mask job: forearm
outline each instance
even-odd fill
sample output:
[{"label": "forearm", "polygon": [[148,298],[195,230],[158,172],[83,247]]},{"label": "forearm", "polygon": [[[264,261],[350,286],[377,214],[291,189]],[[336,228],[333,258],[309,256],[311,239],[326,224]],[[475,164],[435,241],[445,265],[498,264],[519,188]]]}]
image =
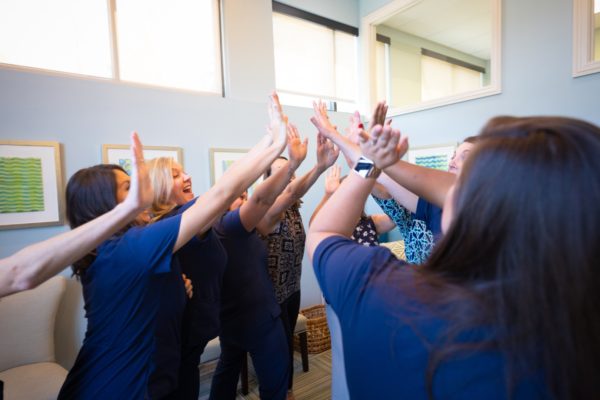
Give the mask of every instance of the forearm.
[{"label": "forearm", "polygon": [[240,210],[240,219],[246,230],[250,231],[255,228],[260,224],[260,232],[267,235],[271,229],[266,224],[261,222],[291,178],[298,164],[288,161],[284,167],[276,171],[256,188],[253,194],[247,202],[243,204]]},{"label": "forearm", "polygon": [[310,226],[320,210],[329,199],[331,196],[330,194],[326,193],[325,194],[315,209],[309,221],[309,226]]},{"label": "forearm", "polygon": [[90,252],[133,219],[142,210],[122,203],[109,212],[77,228],[36,244],[31,245],[0,261],[0,297],[19,291],[33,288],[61,271]]},{"label": "forearm", "polygon": [[323,169],[316,166],[300,178],[295,179],[287,185],[285,189],[277,198],[273,204],[268,210],[260,223],[261,227],[261,231],[270,232],[275,228],[281,214],[301,198],[310,188],[316,181],[323,171]]},{"label": "forearm", "polygon": [[[394,199],[398,204],[404,207],[413,213],[416,212],[418,201],[418,196],[412,192],[408,190],[402,186],[385,173],[382,173],[378,179],[378,183],[380,183]],[[377,196],[381,198],[385,198],[387,196]]]},{"label": "forearm", "polygon": [[456,178],[454,174],[429,168],[414,165],[400,160],[396,163],[384,169],[384,172],[392,179],[407,190],[439,207],[443,207],[444,202],[447,192],[454,183]]},{"label": "forearm", "polygon": [[266,169],[281,153],[284,147],[281,143],[271,143],[268,137],[265,137],[243,157],[228,168],[216,184],[204,194],[198,198],[194,205],[183,213],[179,234],[173,251],[177,250],[194,236],[203,233],[210,228],[213,221],[226,211],[232,202],[237,197],[261,176]]},{"label": "forearm", "polygon": [[355,173],[350,173],[341,185],[323,206],[313,221],[309,230],[309,234],[327,233],[331,235],[341,235],[346,237],[350,237],[356,225],[356,221],[360,218],[366,200],[373,187],[375,180],[369,178],[365,179]]}]

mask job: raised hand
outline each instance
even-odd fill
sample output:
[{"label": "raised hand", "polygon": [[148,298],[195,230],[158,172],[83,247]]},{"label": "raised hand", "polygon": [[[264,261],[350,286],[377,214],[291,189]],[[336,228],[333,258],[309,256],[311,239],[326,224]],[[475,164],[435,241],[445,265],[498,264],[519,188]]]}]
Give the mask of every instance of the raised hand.
[{"label": "raised hand", "polygon": [[334,165],[329,171],[326,177],[325,186],[325,193],[330,196],[335,192],[340,185],[340,175],[341,167],[338,165]]},{"label": "raised hand", "polygon": [[283,148],[287,142],[287,133],[288,117],[283,112],[277,93],[274,91],[269,97],[268,111],[270,120],[268,130],[272,137],[273,143],[280,144]]},{"label": "raised hand", "polygon": [[[385,120],[388,108],[384,101],[379,101],[374,110],[369,126],[369,130],[371,130],[377,125],[383,125],[387,122]],[[388,124],[392,123],[389,119]]]},{"label": "raised hand", "polygon": [[314,116],[310,118],[311,121],[315,126],[321,134],[327,138],[335,141],[335,138],[341,136],[334,125],[330,122],[325,104],[323,101],[319,100],[318,102],[313,102]]},{"label": "raised hand", "polygon": [[328,139],[324,136],[318,132],[317,137],[317,166],[321,171],[325,171],[328,168],[335,163],[339,155],[339,149]]},{"label": "raised hand", "polygon": [[287,130],[288,154],[290,158],[290,162],[297,166],[299,166],[306,157],[307,151],[308,137],[302,142],[296,126],[290,123]]},{"label": "raised hand", "polygon": [[361,132],[359,143],[362,151],[365,156],[373,161],[378,168],[382,169],[394,164],[405,154],[408,149],[408,138],[401,135],[399,130],[393,129],[389,123],[384,125],[376,125],[371,131],[370,135],[365,132]]},{"label": "raised hand", "polygon": [[132,208],[141,211],[145,209],[151,205],[153,200],[154,194],[147,167],[144,160],[143,151],[143,147],[138,135],[137,132],[131,132],[131,154],[132,166],[131,181],[129,191],[123,203]]},{"label": "raised hand", "polygon": [[354,144],[359,145],[359,139],[360,133],[364,130],[364,126],[361,120],[360,112],[356,111],[350,116],[350,124],[347,130],[347,138]]}]

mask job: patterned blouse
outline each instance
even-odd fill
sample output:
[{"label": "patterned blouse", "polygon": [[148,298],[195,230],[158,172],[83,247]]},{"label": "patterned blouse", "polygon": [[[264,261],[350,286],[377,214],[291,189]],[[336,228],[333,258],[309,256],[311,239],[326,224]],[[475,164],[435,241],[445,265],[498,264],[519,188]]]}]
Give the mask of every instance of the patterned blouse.
[{"label": "patterned blouse", "polygon": [[373,196],[374,200],[381,208],[393,221],[397,225],[405,243],[405,253],[407,262],[414,264],[423,264],[430,254],[434,245],[434,235],[427,227],[425,222],[414,218],[410,211],[400,205],[393,199],[383,199]]},{"label": "patterned blouse", "polygon": [[375,246],[379,245],[378,235],[377,233],[375,224],[372,218],[368,216],[361,215],[360,219],[354,230],[352,234],[351,239],[359,244],[369,247],[370,246]]},{"label": "patterned blouse", "polygon": [[280,304],[290,297],[291,295],[300,290],[300,283],[302,268],[302,261],[304,252],[306,236],[298,205],[293,205],[285,211],[285,214],[277,229],[266,237],[269,251],[268,260],[268,271],[273,284],[277,300]]}]

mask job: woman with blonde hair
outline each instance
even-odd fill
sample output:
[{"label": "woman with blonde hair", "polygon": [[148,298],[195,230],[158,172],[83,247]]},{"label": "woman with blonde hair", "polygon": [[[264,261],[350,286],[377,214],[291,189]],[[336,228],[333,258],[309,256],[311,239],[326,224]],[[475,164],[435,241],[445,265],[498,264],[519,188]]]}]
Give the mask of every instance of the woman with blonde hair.
[{"label": "woman with blonde hair", "polygon": [[[74,265],[74,271],[81,279],[88,323],[85,339],[74,365],[60,391],[59,398],[122,398],[141,399],[147,396],[148,379],[154,339],[155,318],[158,310],[162,285],[172,272],[174,259],[172,255],[196,235],[207,230],[211,224],[243,190],[256,180],[260,174],[282,151],[286,143],[287,129],[283,126],[263,138],[245,157],[230,167],[216,185],[200,197],[181,214],[144,226],[128,226]],[[98,165],[78,171],[69,181],[67,188],[67,212],[71,227],[75,228],[113,209],[126,198],[132,182],[124,170],[117,166]]]}]

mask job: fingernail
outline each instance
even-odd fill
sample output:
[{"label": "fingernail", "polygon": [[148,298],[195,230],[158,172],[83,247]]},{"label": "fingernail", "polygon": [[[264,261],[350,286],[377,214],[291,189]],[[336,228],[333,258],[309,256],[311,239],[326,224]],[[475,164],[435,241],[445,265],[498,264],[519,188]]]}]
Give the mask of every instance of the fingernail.
[{"label": "fingernail", "polygon": [[362,129],[364,128],[364,125],[361,123],[360,124],[359,122],[358,127]]}]

